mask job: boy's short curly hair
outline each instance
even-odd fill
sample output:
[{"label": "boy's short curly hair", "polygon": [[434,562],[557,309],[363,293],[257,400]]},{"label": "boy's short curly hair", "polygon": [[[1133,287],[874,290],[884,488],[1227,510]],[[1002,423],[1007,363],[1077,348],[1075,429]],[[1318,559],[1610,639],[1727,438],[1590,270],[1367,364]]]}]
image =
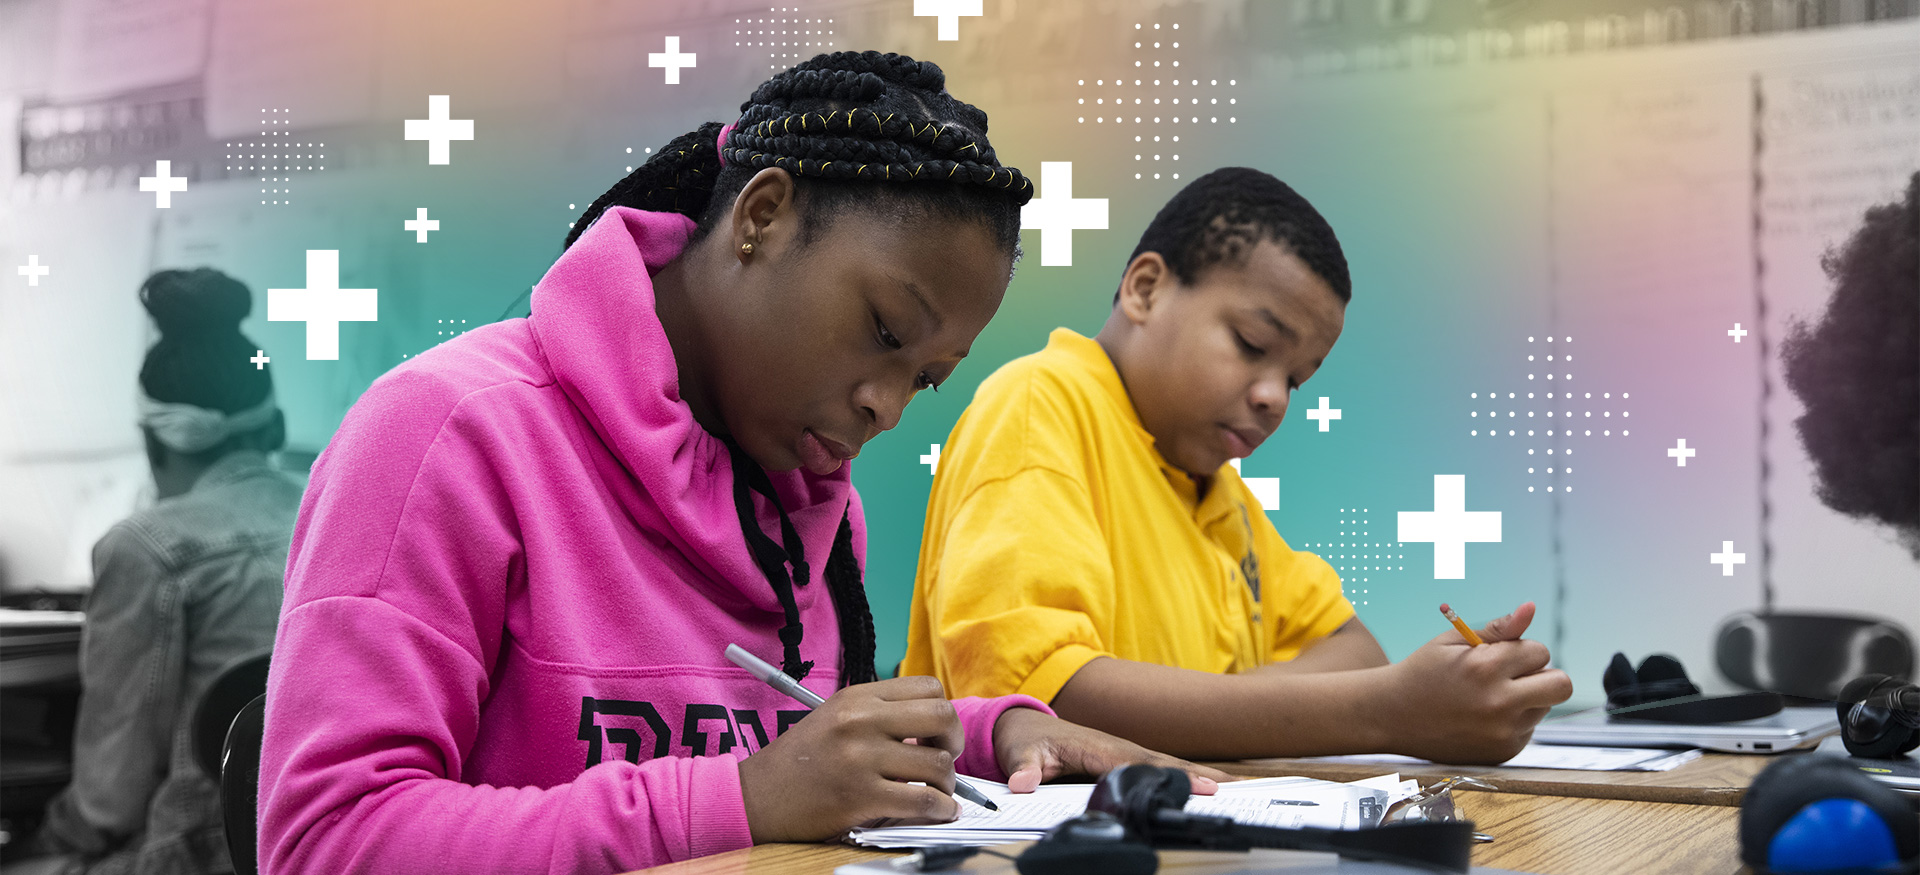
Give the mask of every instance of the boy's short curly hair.
[{"label": "boy's short curly hair", "polygon": [[1159,252],[1179,281],[1190,285],[1215,266],[1241,267],[1261,240],[1271,240],[1285,247],[1328,285],[1342,303],[1350,301],[1352,288],[1347,261],[1330,224],[1306,199],[1282,181],[1260,170],[1229,166],[1203,175],[1175,194],[1150,223],[1127,263],[1147,251]]},{"label": "boy's short curly hair", "polygon": [[1796,424],[1803,444],[1814,463],[1820,500],[1841,514],[1888,524],[1898,530],[1906,546],[1920,559],[1920,174],[1910,177],[1903,200],[1869,208],[1860,227],[1844,244],[1824,254],[1822,266],[1835,285],[1832,296],[1818,321],[1795,323],[1782,350],[1786,381],[1807,408]]}]

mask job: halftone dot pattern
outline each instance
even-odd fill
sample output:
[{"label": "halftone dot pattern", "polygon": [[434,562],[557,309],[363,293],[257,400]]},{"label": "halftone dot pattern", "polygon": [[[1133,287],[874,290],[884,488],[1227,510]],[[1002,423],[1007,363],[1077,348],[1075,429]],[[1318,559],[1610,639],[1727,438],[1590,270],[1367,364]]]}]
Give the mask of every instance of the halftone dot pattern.
[{"label": "halftone dot pattern", "polygon": [[1340,573],[1344,596],[1354,604],[1364,606],[1370,603],[1371,574],[1403,570],[1404,554],[1392,552],[1401,546],[1397,543],[1370,542],[1370,509],[1340,508],[1339,541],[1302,544],[1304,548],[1314,550]]},{"label": "halftone dot pattern", "polygon": [[797,7],[769,7],[769,18],[736,18],[735,46],[767,48],[771,71],[785,69],[834,47],[834,19],[793,17],[802,11]]},{"label": "halftone dot pattern", "polygon": [[[1083,91],[1076,104],[1081,114],[1093,109],[1093,124],[1134,125],[1135,160],[1141,169],[1134,173],[1135,180],[1170,178],[1177,181],[1182,176],[1174,168],[1180,160],[1181,125],[1237,123],[1237,99],[1220,90],[1238,87],[1236,78],[1193,78],[1191,68],[1181,69],[1179,24],[1138,23],[1130,52],[1134,55],[1132,76],[1076,80]],[[1088,116],[1076,115],[1079,124],[1088,123]],[[1146,130],[1138,128],[1150,123],[1156,127]]]},{"label": "halftone dot pattern", "polygon": [[282,205],[291,203],[290,176],[284,175],[296,171],[324,171],[324,143],[293,142],[289,140],[290,108],[262,108],[261,113],[261,131],[258,141],[225,142],[226,170],[259,174],[261,205]]},{"label": "halftone dot pattern", "polygon": [[[465,319],[436,319],[436,339],[431,346],[436,346],[444,342],[467,332],[469,322]],[[411,358],[411,354],[403,353],[403,359]]]},{"label": "halftone dot pattern", "polygon": [[[624,149],[627,160],[639,162],[634,164],[625,164],[624,173],[630,174],[641,164],[650,159],[654,151],[653,147],[641,147],[637,153],[635,147],[629,146]],[[578,203],[568,203],[567,208],[570,212],[576,213],[580,210]],[[570,230],[575,224],[577,219],[569,218],[565,224]]]},{"label": "halftone dot pattern", "polygon": [[[1632,411],[1623,409],[1631,398],[1630,392],[1569,391],[1576,375],[1572,372],[1571,336],[1528,336],[1527,343],[1540,345],[1526,356],[1532,370],[1526,375],[1533,391],[1469,392],[1469,399],[1476,409],[1470,410],[1470,436],[1525,438],[1552,438],[1564,441],[1575,438],[1613,438],[1616,425],[1620,437],[1630,437],[1630,429],[1624,427]],[[1551,480],[1572,473],[1572,468],[1561,464],[1542,467],[1529,462],[1528,475],[1552,475]],[[1527,492],[1571,493],[1573,486],[1556,482],[1545,486],[1528,485]],[[1561,446],[1557,455],[1571,456],[1575,449]],[[1555,447],[1545,447],[1543,455],[1556,456]],[[1536,446],[1527,448],[1528,456],[1538,455]],[[1522,418],[1530,420],[1523,426],[1517,422]],[[1504,416],[1507,420],[1505,429],[1499,421]],[[1524,407],[1545,408],[1520,411]]]}]

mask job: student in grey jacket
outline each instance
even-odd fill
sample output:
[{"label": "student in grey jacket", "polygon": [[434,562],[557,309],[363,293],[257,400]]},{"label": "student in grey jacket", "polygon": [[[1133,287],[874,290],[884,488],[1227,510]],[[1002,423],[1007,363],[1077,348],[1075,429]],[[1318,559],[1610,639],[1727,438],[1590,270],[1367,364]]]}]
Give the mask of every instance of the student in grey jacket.
[{"label": "student in grey jacket", "polygon": [[194,764],[191,725],[194,706],[224,668],[271,648],[282,596],[282,579],[302,486],[269,466],[266,454],[284,444],[284,419],[275,402],[270,371],[250,361],[258,347],[238,330],[253,301],[247,287],[220,272],[205,269],[158,271],[143,284],[139,297],[161,332],[140,370],[139,417],[160,501],[111,528],[93,549],[94,586],[88,598],[82,648],[82,691],[74,745],[74,782],[50,803],[40,834],[42,848],[70,856],[69,870],[96,873],[218,873],[231,871],[215,784]]}]

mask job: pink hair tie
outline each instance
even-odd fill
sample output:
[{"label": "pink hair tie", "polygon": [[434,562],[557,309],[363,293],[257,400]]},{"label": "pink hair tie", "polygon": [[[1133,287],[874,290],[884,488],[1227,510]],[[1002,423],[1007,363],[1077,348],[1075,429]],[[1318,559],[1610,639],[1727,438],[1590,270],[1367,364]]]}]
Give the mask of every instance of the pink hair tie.
[{"label": "pink hair tie", "polygon": [[719,163],[723,168],[726,164],[724,156],[725,144],[728,136],[737,123],[737,121],[723,126],[716,140],[716,151],[719,156]]}]

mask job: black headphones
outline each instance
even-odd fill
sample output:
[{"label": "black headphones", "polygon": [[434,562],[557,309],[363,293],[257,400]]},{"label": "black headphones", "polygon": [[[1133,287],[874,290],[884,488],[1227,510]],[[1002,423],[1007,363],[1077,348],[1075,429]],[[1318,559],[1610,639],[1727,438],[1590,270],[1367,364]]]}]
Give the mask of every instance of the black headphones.
[{"label": "black headphones", "polygon": [[1842,689],[1836,708],[1846,749],[1855,756],[1882,759],[1892,758],[1920,747],[1920,687],[1885,675],[1871,674],[1854,679]]},{"label": "black headphones", "polygon": [[1636,670],[1625,655],[1617,652],[1612,658],[1603,676],[1609,720],[1697,724],[1714,724],[1761,718],[1777,713],[1784,707],[1782,697],[1776,692],[1751,692],[1722,696],[1703,696],[1676,658],[1665,654],[1654,654],[1645,658]]},{"label": "black headphones", "polygon": [[1089,800],[1086,813],[1059,825],[1018,857],[1016,866],[1021,875],[1149,875],[1158,869],[1154,848],[1246,851],[1256,847],[1331,852],[1354,859],[1384,861],[1436,871],[1467,873],[1474,825],[1460,821],[1423,821],[1356,830],[1288,829],[1241,824],[1225,817],[1189,814],[1184,809],[1191,790],[1188,775],[1176,768],[1130,764],[1113,770],[1098,783]]},{"label": "black headphones", "polygon": [[1757,777],[1743,800],[1739,829],[1742,861],[1761,875],[1772,873],[1913,873],[1920,870],[1920,817],[1898,793],[1859,772],[1847,758],[1807,753],[1774,762]]}]

